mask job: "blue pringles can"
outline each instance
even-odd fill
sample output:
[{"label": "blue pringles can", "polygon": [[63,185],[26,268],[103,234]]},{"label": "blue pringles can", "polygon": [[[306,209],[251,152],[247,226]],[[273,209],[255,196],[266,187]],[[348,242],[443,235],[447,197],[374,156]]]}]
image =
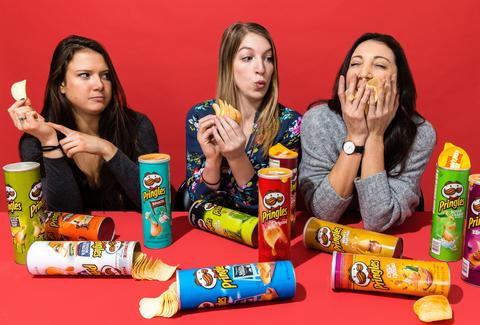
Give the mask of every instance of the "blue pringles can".
[{"label": "blue pringles can", "polygon": [[148,248],[163,248],[172,244],[171,219],[171,209],[170,176],[169,167],[170,155],[159,153],[153,153],[151,154],[142,155],[138,158],[139,162],[140,190],[142,209],[142,218],[144,241],[144,246]]},{"label": "blue pringles can", "polygon": [[267,301],[292,298],[295,294],[296,284],[294,268],[289,260],[284,261],[255,263],[208,267],[188,270],[177,270],[176,276],[177,280],[177,291],[179,299],[179,310],[191,309]]}]

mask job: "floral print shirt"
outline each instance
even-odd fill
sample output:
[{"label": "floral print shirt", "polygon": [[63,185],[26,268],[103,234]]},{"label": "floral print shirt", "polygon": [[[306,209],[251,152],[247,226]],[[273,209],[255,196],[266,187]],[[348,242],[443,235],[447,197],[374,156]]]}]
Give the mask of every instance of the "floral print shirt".
[{"label": "floral print shirt", "polygon": [[[198,124],[198,120],[207,115],[215,113],[212,107],[214,100],[209,100],[191,108],[187,115],[186,124],[186,175],[189,195],[191,199],[195,201],[200,199],[254,215],[258,214],[258,194],[257,183],[258,177],[256,173],[249,182],[243,186],[238,186],[225,158],[223,160],[221,170],[221,181],[218,190],[212,190],[204,183],[201,177],[205,163],[205,157],[200,145],[197,140]],[[273,142],[273,145],[280,143],[290,149],[300,152],[300,135],[301,115],[293,110],[279,105],[279,113],[280,124],[279,131]],[[253,126],[252,134],[248,140],[245,151],[255,171],[268,166],[269,160],[268,155],[264,157],[261,142],[255,139],[257,124],[258,111]]]}]

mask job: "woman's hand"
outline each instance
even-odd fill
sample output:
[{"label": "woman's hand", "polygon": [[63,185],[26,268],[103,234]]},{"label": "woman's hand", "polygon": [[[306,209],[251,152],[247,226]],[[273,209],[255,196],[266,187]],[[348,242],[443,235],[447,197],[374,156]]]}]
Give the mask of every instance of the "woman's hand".
[{"label": "woman's hand", "polygon": [[345,77],[340,75],[338,90],[338,94],[342,108],[343,119],[346,125],[347,131],[347,138],[353,141],[357,145],[364,145],[364,144],[369,132],[365,116],[365,109],[371,94],[371,90],[366,88],[366,81],[362,79],[359,82],[359,86],[357,91],[357,76],[354,76],[350,82],[346,91],[345,90]]},{"label": "woman's hand", "polygon": [[40,141],[42,145],[55,145],[58,143],[56,131],[46,123],[44,118],[34,110],[29,99],[27,99],[15,102],[8,110],[10,117],[17,129],[35,137]]},{"label": "woman's hand", "polygon": [[214,137],[217,144],[220,152],[227,160],[231,160],[245,156],[245,151],[246,138],[241,128],[234,120],[227,116],[223,116],[216,119],[215,122]]},{"label": "woman's hand", "polygon": [[220,151],[214,137],[216,115],[208,115],[198,120],[198,125],[197,140],[205,156],[206,160],[211,161],[217,161],[221,159]]},{"label": "woman's hand", "polygon": [[386,129],[393,119],[399,106],[399,97],[396,77],[396,73],[391,76],[387,77],[387,79],[382,81],[382,83],[379,88],[378,99],[376,105],[373,96],[373,91],[370,95],[369,104],[369,108],[367,116],[367,124],[369,135],[370,136],[383,138]]},{"label": "woman's hand", "polygon": [[47,124],[56,130],[64,134],[66,137],[59,141],[63,151],[71,159],[76,153],[88,153],[100,156],[106,161],[108,161],[114,156],[118,149],[110,142],[97,136],[89,135],[78,131],[72,130],[64,126],[49,122]]}]

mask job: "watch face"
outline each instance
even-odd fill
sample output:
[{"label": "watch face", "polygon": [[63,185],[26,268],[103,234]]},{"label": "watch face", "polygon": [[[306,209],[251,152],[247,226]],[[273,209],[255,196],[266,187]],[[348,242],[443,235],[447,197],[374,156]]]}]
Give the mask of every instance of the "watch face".
[{"label": "watch face", "polygon": [[346,141],[343,145],[343,149],[345,153],[349,155],[353,153],[355,150],[355,146],[353,142],[351,141]]}]

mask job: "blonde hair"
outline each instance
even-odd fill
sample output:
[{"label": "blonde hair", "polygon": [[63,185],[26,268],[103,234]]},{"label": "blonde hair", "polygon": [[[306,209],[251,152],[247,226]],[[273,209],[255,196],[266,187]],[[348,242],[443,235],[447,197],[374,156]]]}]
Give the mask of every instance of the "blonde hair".
[{"label": "blonde hair", "polygon": [[228,27],[223,33],[219,55],[217,86],[217,97],[226,101],[236,107],[238,107],[237,96],[237,88],[234,81],[233,66],[234,58],[245,35],[249,33],[253,33],[264,37],[269,43],[271,47],[274,67],[269,87],[261,104],[259,109],[260,113],[257,122],[258,127],[255,140],[263,143],[262,146],[264,156],[268,156],[268,150],[273,144],[274,139],[278,132],[280,126],[279,117],[278,101],[279,85],[276,48],[268,31],[262,26],[256,23],[247,23],[237,22]]}]

